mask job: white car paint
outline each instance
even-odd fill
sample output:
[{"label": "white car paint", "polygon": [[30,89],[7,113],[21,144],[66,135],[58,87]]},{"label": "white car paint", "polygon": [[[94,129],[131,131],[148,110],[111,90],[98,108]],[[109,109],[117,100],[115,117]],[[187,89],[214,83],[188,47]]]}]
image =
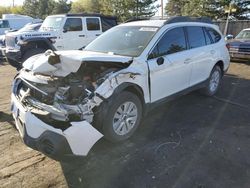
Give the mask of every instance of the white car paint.
[{"label": "white car paint", "polygon": [[45,73],[49,75],[59,76],[63,76],[64,77],[71,73],[76,72],[84,61],[89,61],[110,62],[108,61],[116,62],[120,62],[125,63],[129,62],[133,58],[124,56],[107,54],[95,52],[85,51],[60,51],[56,52],[60,57],[61,62],[58,64],[54,65],[50,65],[48,62],[48,57],[53,52],[49,50],[42,55],[37,55],[30,58],[25,62],[24,61],[23,67],[26,69],[30,70],[35,73]]},{"label": "white car paint", "polygon": [[[145,103],[152,103],[188,88],[195,84],[207,80],[215,64],[219,61],[224,61],[224,71],[228,70],[229,62],[229,56],[225,46],[225,42],[223,38],[218,43],[195,49],[187,50],[169,55],[162,56],[165,61],[161,66],[156,63],[157,59],[152,59],[148,60],[148,56],[155,45],[162,35],[173,27],[192,26],[200,26],[211,27],[220,33],[218,27],[210,24],[189,22],[164,25],[164,20],[157,21],[148,21],[134,22],[123,24],[116,27],[133,26],[145,26],[160,27],[158,31],[141,54],[140,56],[136,57],[119,56],[114,54],[85,51],[60,51],[56,52],[60,57],[60,63],[54,65],[48,64],[48,57],[52,52],[43,55],[39,55],[29,58],[24,64],[24,69],[30,70],[31,74],[27,75],[21,71],[20,76],[27,80],[40,81],[39,73],[54,76],[64,77],[78,70],[82,63],[86,61],[109,62],[126,63],[132,61],[129,66],[108,76],[106,80],[94,91],[95,95],[85,104],[79,107],[83,110],[83,114],[91,112],[93,108],[100,105],[104,99],[111,97],[117,87],[123,83],[131,83],[136,85],[142,89]],[[72,149],[79,155],[85,155],[96,141],[102,137],[91,125],[91,120],[88,122],[80,122],[76,124],[72,123],[72,129],[69,129],[60,134],[64,135],[71,144]],[[40,135],[42,131],[38,128],[31,127],[28,133],[31,135]],[[88,133],[90,140],[87,145],[82,146],[83,141],[80,139]],[[35,119],[29,113],[27,121],[40,121]],[[54,129],[47,125],[40,125],[44,129]],[[87,129],[79,128],[82,124],[86,125]],[[54,106],[60,113],[60,106]],[[78,144],[85,148],[80,151]],[[14,102],[16,96],[12,95]],[[70,138],[76,136],[76,139]],[[32,76],[37,78],[32,79]]]},{"label": "white car paint", "polygon": [[18,121],[15,115],[14,114],[16,113],[13,113],[13,116],[15,120],[16,126],[21,136],[23,136],[23,130],[22,126],[19,121],[25,122],[25,128],[27,132],[28,135],[33,138],[39,138],[44,132],[48,130],[64,136],[68,142],[73,154],[77,155],[86,156],[92,147],[99,139],[103,137],[103,135],[89,124],[89,123],[85,121],[79,122],[71,122],[72,126],[64,131],[54,128],[47,124],[43,122],[22,106],[15,96],[12,96],[12,108],[13,112],[15,112],[16,112],[18,108],[19,117]]}]

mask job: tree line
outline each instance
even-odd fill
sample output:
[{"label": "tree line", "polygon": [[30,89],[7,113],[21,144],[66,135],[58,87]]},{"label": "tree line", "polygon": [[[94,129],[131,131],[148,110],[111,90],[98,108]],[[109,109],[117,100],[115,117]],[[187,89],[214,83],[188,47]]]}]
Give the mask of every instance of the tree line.
[{"label": "tree line", "polygon": [[[233,0],[235,1],[229,0],[168,0],[168,2],[166,5],[165,10],[169,16],[193,16],[195,17],[206,16],[210,17],[215,20],[222,20],[227,18],[227,14],[229,14],[225,11],[231,9],[235,9],[235,12],[231,12],[231,19],[249,19],[250,17],[250,1],[248,0]],[[231,2],[231,7],[230,5]]]},{"label": "tree line", "polygon": [[8,7],[0,7],[0,16],[3,14],[9,13],[24,14],[35,18],[39,18],[43,19],[50,15],[54,14],[73,13],[100,13],[108,15],[114,15],[118,17],[122,21],[135,17],[150,17],[154,15],[157,10],[157,5],[154,3],[158,0],[78,0],[70,3],[66,0],[25,0],[22,6],[12,7],[14,8]]},{"label": "tree line", "polygon": [[[100,13],[108,15],[114,15],[118,17],[120,21],[124,21],[132,18],[139,17],[150,17],[154,15],[159,7],[156,0],[77,0],[73,2],[68,3],[68,0],[24,0],[23,6],[7,7],[0,7],[0,16],[5,13],[9,13],[22,14],[31,16],[35,18],[39,18],[43,19],[49,15],[55,14],[72,13],[83,13],[81,12],[90,13]],[[168,1],[165,7],[165,11],[166,15],[171,16],[206,16],[210,17],[215,20],[222,19],[226,19],[227,15],[225,10],[229,9],[229,5],[232,0],[168,0]],[[249,19],[250,15],[250,0],[234,0],[230,8],[235,8],[237,11],[232,13],[232,18],[239,19]]]}]

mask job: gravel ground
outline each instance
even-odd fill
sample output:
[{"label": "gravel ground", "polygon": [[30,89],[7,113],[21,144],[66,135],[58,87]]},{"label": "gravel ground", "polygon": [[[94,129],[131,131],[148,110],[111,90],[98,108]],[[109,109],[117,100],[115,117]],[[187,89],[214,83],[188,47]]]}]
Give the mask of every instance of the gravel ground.
[{"label": "gravel ground", "polygon": [[1,187],[54,187],[127,188],[164,188],[168,187],[179,188],[233,188],[237,187],[246,188],[250,187],[250,145],[250,65],[238,63],[232,63],[228,72],[223,81],[222,87],[216,96],[211,98],[203,96],[196,92],[181,97],[157,108],[150,112],[132,138],[125,142],[118,144],[112,144],[102,139],[96,144],[86,158],[60,163],[52,160],[39,153],[28,148],[23,144],[14,126],[13,120],[10,114],[10,97],[11,81],[16,73],[15,69],[8,65],[0,65],[0,183]]}]

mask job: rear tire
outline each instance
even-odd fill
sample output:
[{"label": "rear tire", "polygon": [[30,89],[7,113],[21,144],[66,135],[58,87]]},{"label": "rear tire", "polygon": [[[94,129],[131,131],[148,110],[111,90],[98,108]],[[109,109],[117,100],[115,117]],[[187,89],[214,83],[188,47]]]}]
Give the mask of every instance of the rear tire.
[{"label": "rear tire", "polygon": [[222,71],[220,67],[216,65],[212,70],[210,74],[210,76],[206,84],[206,87],[201,90],[204,95],[211,96],[215,95],[217,92],[221,83],[222,73]]},{"label": "rear tire", "polygon": [[7,58],[7,63],[8,63],[12,66],[16,68],[18,70],[20,70],[22,68],[22,64],[20,62]]}]

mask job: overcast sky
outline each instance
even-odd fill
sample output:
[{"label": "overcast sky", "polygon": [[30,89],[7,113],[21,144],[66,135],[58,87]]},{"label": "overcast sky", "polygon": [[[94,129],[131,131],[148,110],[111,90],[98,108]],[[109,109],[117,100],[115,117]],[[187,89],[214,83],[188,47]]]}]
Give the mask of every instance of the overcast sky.
[{"label": "overcast sky", "polygon": [[[0,0],[0,6],[12,6],[13,4],[13,0]],[[14,0],[15,5],[22,5],[24,1],[25,0]],[[167,0],[164,0],[164,6],[166,4]],[[157,4],[160,4],[160,0],[158,0]],[[159,15],[159,11],[158,13],[155,14],[158,15]],[[75,0],[70,0],[73,1]]]}]

